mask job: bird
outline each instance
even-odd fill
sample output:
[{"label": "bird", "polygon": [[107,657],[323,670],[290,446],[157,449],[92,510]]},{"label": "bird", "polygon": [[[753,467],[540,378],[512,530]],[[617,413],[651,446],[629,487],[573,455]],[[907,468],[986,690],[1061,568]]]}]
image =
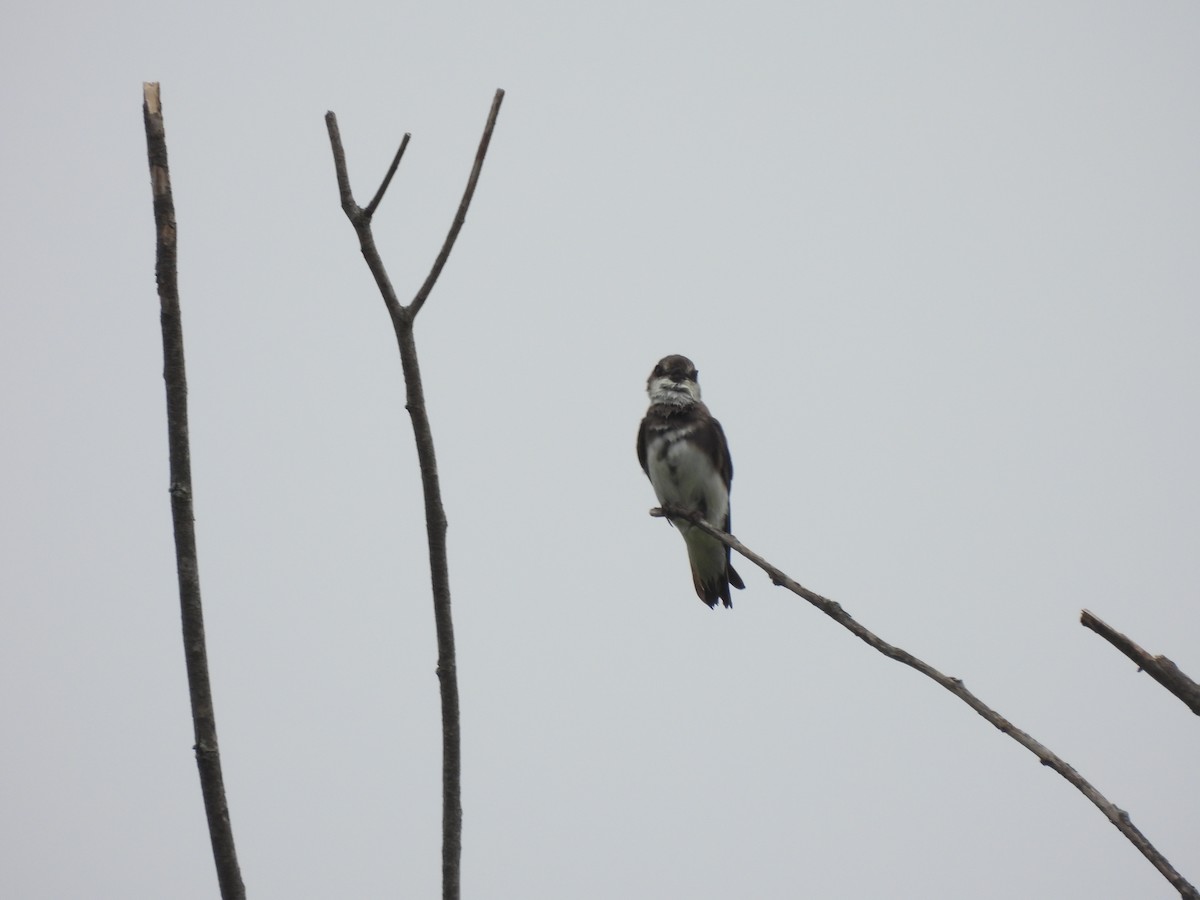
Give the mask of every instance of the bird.
[{"label": "bird", "polygon": [[[710,523],[728,533],[730,529],[730,491],[733,469],[724,430],[702,401],[697,369],[689,357],[669,354],[657,363],[646,382],[650,406],[639,428],[636,451],[642,468],[649,479],[660,503],[694,510]],[[670,519],[685,541],[696,595],[712,609],[721,601],[726,608],[732,608],[730,585],[741,590],[745,584],[730,563],[729,548],[687,520],[678,518]]]}]

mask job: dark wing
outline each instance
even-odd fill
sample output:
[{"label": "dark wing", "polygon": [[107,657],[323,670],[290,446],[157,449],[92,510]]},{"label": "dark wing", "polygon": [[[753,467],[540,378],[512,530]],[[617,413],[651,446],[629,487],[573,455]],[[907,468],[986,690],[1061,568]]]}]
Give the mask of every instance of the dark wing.
[{"label": "dark wing", "polygon": [[639,462],[645,474],[649,477],[647,458],[647,444],[648,416],[642,419],[639,429],[637,440],[637,453]]},{"label": "dark wing", "polygon": [[[716,419],[711,419],[713,427],[712,431],[720,471],[727,490],[731,487],[733,472],[731,457],[725,435],[722,427]],[[730,551],[726,547],[726,567],[728,582],[737,589],[744,589],[745,586],[740,576],[730,563]],[[719,526],[727,533],[732,534],[731,527],[731,503],[728,503],[724,522]],[[731,600],[727,596],[723,598],[726,606],[732,607]]]},{"label": "dark wing", "polygon": [[716,453],[715,457],[718,461],[719,469],[726,487],[730,488],[733,475],[732,463],[727,441],[722,426],[714,417],[711,421],[713,428]]}]

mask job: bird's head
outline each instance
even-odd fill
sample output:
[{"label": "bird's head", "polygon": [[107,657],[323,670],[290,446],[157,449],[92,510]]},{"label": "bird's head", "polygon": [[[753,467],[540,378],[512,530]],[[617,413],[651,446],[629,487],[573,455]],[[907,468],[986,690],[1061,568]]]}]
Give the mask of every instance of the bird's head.
[{"label": "bird's head", "polygon": [[701,393],[698,383],[698,371],[690,359],[681,355],[669,355],[658,362],[647,381],[647,390],[651,403],[679,406],[690,406],[700,401]]}]

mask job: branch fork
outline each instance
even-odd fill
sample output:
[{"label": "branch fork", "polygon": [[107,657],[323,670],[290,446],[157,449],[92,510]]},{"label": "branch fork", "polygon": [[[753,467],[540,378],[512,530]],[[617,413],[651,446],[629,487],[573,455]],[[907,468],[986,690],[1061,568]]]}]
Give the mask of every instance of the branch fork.
[{"label": "branch fork", "polygon": [[336,116],[331,110],[325,116],[335,167],[341,206],[359,238],[361,251],[385,302],[398,342],[406,393],[405,407],[410,416],[416,444],[424,498],[438,655],[436,670],[442,706],[443,742],[443,811],[442,848],[443,900],[459,900],[460,888],[462,811],[461,802],[461,749],[458,690],[446,537],[447,523],[442,501],[432,433],[426,407],[413,330],[415,319],[433,289],[465,222],[505,92],[497,89],[464,193],[447,235],[429,273],[409,304],[401,304],[377,249],[372,232],[372,220],[398,168],[411,136],[406,132],[388,170],[368,206],[362,209],[354,200]]}]

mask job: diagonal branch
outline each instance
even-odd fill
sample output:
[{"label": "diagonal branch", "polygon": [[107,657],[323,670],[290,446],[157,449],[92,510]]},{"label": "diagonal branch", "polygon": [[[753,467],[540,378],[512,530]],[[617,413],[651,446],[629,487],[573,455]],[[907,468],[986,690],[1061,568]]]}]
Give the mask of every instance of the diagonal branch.
[{"label": "diagonal branch", "polygon": [[443,900],[459,900],[462,832],[460,715],[446,538],[447,522],[441,497],[440,484],[432,433],[427,411],[413,330],[415,317],[436,282],[465,219],[495,124],[504,91],[497,90],[466,190],[450,232],[423,286],[410,306],[400,305],[376,246],[371,225],[371,216],[389,185],[409,138],[407,134],[371,204],[363,211],[353,199],[336,116],[330,111],[326,115],[342,207],[359,237],[361,251],[377,283],[389,313],[397,339],[405,382],[406,402],[414,434],[423,489],[438,655],[437,671],[442,709],[443,739],[443,832],[442,836]]},{"label": "diagonal branch", "polygon": [[1097,633],[1137,664],[1140,670],[1145,671],[1169,691],[1185,703],[1195,714],[1200,715],[1200,686],[1178,668],[1176,664],[1165,656],[1153,656],[1125,635],[1116,631],[1089,611],[1083,610],[1081,616],[1081,624]]},{"label": "diagonal branch", "polygon": [[1172,867],[1169,862],[1132,823],[1127,813],[1109,801],[1071,766],[1025,732],[1017,728],[965,688],[961,679],[947,676],[911,654],[883,640],[852,618],[839,604],[805,588],[729,534],[717,529],[692,510],[671,506],[650,510],[652,516],[686,519],[765,571],[775,585],[784,587],[806,600],[877,651],[920,672],[958,697],[992,725],[1030,751],[1046,766],[1054,770],[1086,796],[1179,892],[1185,900],[1200,900],[1200,892]]},{"label": "diagonal branch", "polygon": [[224,787],[207,659],[195,536],[188,428],[187,391],[182,324],[177,281],[176,227],[164,127],[158,82],[143,84],[144,102],[143,108],[157,238],[156,277],[160,302],[167,407],[171,500],[180,598],[183,639],[195,738],[195,753],[222,900],[244,900],[245,892],[237,859]]},{"label": "diagonal branch", "polygon": [[411,303],[412,315],[416,315],[424,304],[437,281],[464,223],[476,186],[495,126],[499,110],[505,93],[502,89],[498,89],[495,94],[469,179],[454,219],[441,249],[427,277]]},{"label": "diagonal branch", "polygon": [[411,137],[410,132],[405,134],[389,168],[375,195],[364,211],[364,215],[368,218],[372,216],[378,207],[399,165]]}]

